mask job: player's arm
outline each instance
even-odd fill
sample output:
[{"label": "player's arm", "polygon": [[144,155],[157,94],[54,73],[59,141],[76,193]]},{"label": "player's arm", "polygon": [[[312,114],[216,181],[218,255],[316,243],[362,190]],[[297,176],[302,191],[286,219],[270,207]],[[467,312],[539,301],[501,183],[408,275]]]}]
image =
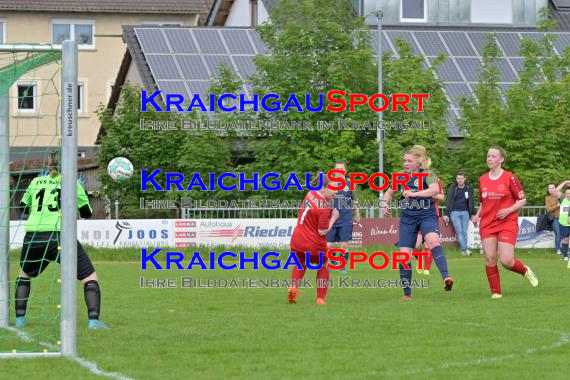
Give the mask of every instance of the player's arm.
[{"label": "player's arm", "polygon": [[319,235],[323,236],[327,234],[330,229],[330,221],[331,215],[334,211],[332,212],[328,210],[330,209],[313,209],[313,211],[314,211],[318,210],[320,214],[319,216],[318,223],[318,231]]},{"label": "player's arm", "polygon": [[469,215],[472,216],[476,213],[475,212],[474,207],[475,209],[474,200],[475,200],[474,195],[474,190],[472,186],[469,186],[468,190],[469,198],[468,203]]},{"label": "player's arm", "polygon": [[447,224],[449,221],[449,217],[451,212],[451,208],[452,200],[454,200],[454,196],[451,196],[452,191],[453,192],[455,184],[452,184],[448,187],[446,201],[445,215],[443,215],[443,218]]},{"label": "player's arm", "polygon": [[504,219],[508,215],[514,212],[516,212],[526,204],[526,198],[521,184],[517,177],[513,174],[510,180],[509,190],[513,196],[516,200],[514,204],[508,208],[502,209],[497,212],[497,217],[500,219]]},{"label": "player's arm", "polygon": [[93,213],[91,206],[90,206],[88,197],[82,185],[78,181],[77,186],[77,206],[79,211],[80,217],[85,219],[91,217]]},{"label": "player's arm", "polygon": [[355,213],[354,218],[354,222],[359,223],[360,223],[361,217],[359,205],[360,203],[357,194],[356,187],[355,190],[351,192],[352,201],[354,206]]},{"label": "player's arm", "polygon": [[340,213],[338,209],[334,208],[331,212],[328,228],[329,231],[333,226],[340,216]]},{"label": "player's arm", "polygon": [[482,211],[483,207],[481,185],[481,184],[479,180],[479,194],[480,206],[476,214],[471,217],[471,221],[476,225],[479,224],[479,223],[481,219],[480,215]]},{"label": "player's arm", "polygon": [[430,183],[428,189],[423,190],[413,193],[414,195],[415,193],[415,197],[432,197],[436,198],[439,194],[439,187],[437,183],[432,183],[431,185]]},{"label": "player's arm", "polygon": [[445,196],[443,190],[443,185],[440,179],[440,178],[437,179],[438,191],[439,191],[438,194],[434,197],[436,201],[443,201],[445,200]]},{"label": "player's arm", "polygon": [[516,212],[526,204],[526,199],[521,199],[523,200],[517,200],[511,207],[500,210],[497,212],[497,216],[499,219],[503,219],[508,215],[511,213]]},{"label": "player's arm", "polygon": [[30,214],[30,207],[27,203],[22,200],[20,203],[20,208],[22,209],[22,213],[23,215],[28,214]]},{"label": "player's arm", "polygon": [[385,192],[383,196],[383,200],[385,201],[384,206],[385,208],[383,209],[384,215],[390,215],[390,210],[388,206],[394,195],[396,191],[391,188],[388,188]]},{"label": "player's arm", "polygon": [[426,180],[428,187],[427,189],[421,190],[414,192],[410,190],[405,190],[402,195],[406,198],[422,197],[429,198],[434,197],[439,194],[440,190],[439,191],[439,186],[437,182],[437,178],[434,173],[429,172],[429,174]]},{"label": "player's arm", "polygon": [[555,192],[556,190],[556,196],[558,199],[562,197],[562,188],[565,186],[570,186],[570,180],[568,180],[561,183],[557,186]]},{"label": "player's arm", "polygon": [[32,181],[26,190],[24,194],[20,203],[20,206],[22,209],[23,214],[30,214],[31,210],[32,198],[31,190],[33,182],[35,181]]}]

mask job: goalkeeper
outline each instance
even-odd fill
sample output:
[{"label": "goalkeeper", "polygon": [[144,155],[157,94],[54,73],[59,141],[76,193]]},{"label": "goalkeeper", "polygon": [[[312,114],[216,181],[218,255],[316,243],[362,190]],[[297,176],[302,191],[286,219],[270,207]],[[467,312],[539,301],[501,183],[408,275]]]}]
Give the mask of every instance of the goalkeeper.
[{"label": "goalkeeper", "polygon": [[[16,281],[15,300],[16,327],[21,328],[27,323],[25,318],[31,287],[31,280],[43,272],[50,262],[55,261],[60,262],[61,192],[61,176],[58,172],[58,161],[52,157],[49,167],[49,174],[37,177],[32,180],[25,193],[21,202],[24,212],[29,214],[25,229],[26,233],[24,238],[20,261],[21,270]],[[92,263],[83,247],[78,240],[77,245],[77,279],[84,284],[84,294],[89,320],[88,329],[107,329],[106,325],[99,320],[100,312],[100,290],[97,275]],[[78,181],[77,188],[77,200],[80,218],[88,218],[92,216],[92,212],[87,195]]]}]

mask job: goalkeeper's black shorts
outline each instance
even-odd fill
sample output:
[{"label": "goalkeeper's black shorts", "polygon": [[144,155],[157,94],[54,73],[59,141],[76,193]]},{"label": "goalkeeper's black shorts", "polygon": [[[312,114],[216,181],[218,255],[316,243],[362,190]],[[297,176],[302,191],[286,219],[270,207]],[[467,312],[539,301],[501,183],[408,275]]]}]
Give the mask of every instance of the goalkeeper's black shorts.
[{"label": "goalkeeper's black shorts", "polygon": [[[55,261],[60,262],[60,251],[58,248],[60,245],[60,232],[27,232],[24,238],[20,259],[20,266],[25,273],[32,277],[36,277],[43,272],[50,262]],[[77,240],[77,280],[83,280],[95,272],[93,265],[82,245]]]}]

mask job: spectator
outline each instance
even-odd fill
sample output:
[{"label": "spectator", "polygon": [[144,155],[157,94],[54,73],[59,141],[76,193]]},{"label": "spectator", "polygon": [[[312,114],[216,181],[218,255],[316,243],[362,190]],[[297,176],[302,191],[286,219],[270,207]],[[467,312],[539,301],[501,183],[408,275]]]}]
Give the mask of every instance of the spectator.
[{"label": "spectator", "polygon": [[[560,199],[562,195],[560,191],[554,183],[549,183],[547,190],[547,195],[545,198],[545,207],[547,212],[552,219],[552,227],[554,234],[555,246],[557,255],[561,255],[560,246],[560,225],[559,221],[560,211]],[[563,185],[564,183],[560,184]]]},{"label": "spectator", "polygon": [[570,269],[570,262],[568,256],[568,251],[570,236],[570,181],[566,181],[557,187],[558,192],[563,186],[567,186],[564,193],[564,197],[561,198],[559,212],[560,212],[559,221],[560,225],[561,245],[561,252],[563,256],[565,261],[568,261],[568,269]]},{"label": "spectator", "polygon": [[446,224],[448,224],[451,218],[462,253],[462,255],[470,256],[471,254],[467,242],[467,233],[470,217],[475,215],[474,208],[474,195],[473,188],[466,183],[466,177],[464,172],[460,171],[456,176],[456,183],[450,185],[447,192],[446,215],[443,217]]}]

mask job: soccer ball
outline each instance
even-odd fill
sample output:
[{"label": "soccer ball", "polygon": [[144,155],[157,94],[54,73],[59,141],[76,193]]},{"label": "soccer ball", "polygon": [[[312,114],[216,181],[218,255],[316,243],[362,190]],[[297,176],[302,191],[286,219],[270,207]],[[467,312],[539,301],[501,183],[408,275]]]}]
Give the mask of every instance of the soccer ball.
[{"label": "soccer ball", "polygon": [[108,174],[114,181],[119,182],[124,182],[128,180],[133,174],[134,168],[131,162],[127,158],[121,157],[117,157],[109,162],[107,169]]}]

